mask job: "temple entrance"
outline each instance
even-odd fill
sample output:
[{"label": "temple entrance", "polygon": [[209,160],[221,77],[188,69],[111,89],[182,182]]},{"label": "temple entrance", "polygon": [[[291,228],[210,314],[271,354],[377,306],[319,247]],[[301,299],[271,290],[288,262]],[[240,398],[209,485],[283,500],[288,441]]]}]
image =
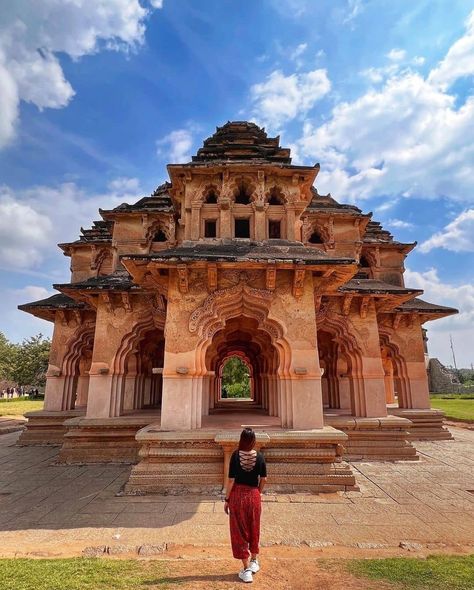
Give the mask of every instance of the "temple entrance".
[{"label": "temple entrance", "polygon": [[162,392],[162,378],[164,354],[164,338],[163,331],[159,329],[152,329],[143,333],[140,339],[130,351],[125,360],[122,396],[122,413],[128,413],[137,410],[156,410],[161,408]]},{"label": "temple entrance", "polygon": [[207,414],[215,414],[226,412],[255,412],[272,416],[278,416],[278,389],[277,384],[278,354],[269,334],[261,329],[255,319],[243,316],[227,320],[223,329],[216,333],[206,353],[206,365],[209,369],[209,406]]}]

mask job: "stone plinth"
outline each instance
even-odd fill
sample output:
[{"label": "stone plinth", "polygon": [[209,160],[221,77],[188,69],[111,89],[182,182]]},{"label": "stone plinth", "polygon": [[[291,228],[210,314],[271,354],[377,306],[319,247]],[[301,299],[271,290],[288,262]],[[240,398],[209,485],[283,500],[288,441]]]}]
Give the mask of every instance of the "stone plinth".
[{"label": "stone plinth", "polygon": [[68,428],[65,424],[67,420],[81,416],[86,412],[82,410],[56,411],[39,410],[41,411],[27,412],[25,416],[28,420],[26,428],[19,438],[18,445],[61,445]]},{"label": "stone plinth", "polygon": [[133,467],[130,477],[125,489],[128,494],[162,493],[219,493],[222,489],[224,452],[214,439],[217,434],[213,431],[197,430],[173,432],[160,431],[158,426],[152,424],[139,431],[136,436],[137,443],[140,447],[139,454],[139,463]]},{"label": "stone plinth", "polygon": [[390,416],[382,418],[364,418],[358,417],[329,415],[325,417],[325,422],[346,433],[349,438],[345,446],[344,458],[352,461],[357,460],[418,460],[416,450],[411,443],[409,432],[412,425],[411,421],[405,418],[394,416]]},{"label": "stone plinth", "polygon": [[453,440],[452,434],[444,425],[445,414],[441,410],[433,409],[412,409],[390,408],[388,410],[390,415],[409,419],[412,423],[409,433],[410,440]]},{"label": "stone plinth", "polygon": [[[230,455],[237,447],[240,431],[199,430],[175,432],[164,432],[151,425],[137,433],[137,441],[140,445],[139,457],[140,461],[132,470],[126,490],[130,494],[157,493],[218,493],[225,489]],[[261,448],[267,461],[269,490],[287,492],[331,492],[352,490],[356,489],[354,476],[348,464],[342,461],[343,446],[348,436],[331,427],[306,431],[281,430],[257,432],[257,448]]]},{"label": "stone plinth", "polygon": [[63,444],[59,456],[59,461],[65,463],[95,463],[99,462],[132,463],[137,461],[139,445],[135,438],[138,431],[151,421],[147,414],[103,419],[95,419],[79,418],[71,419],[66,422],[67,431],[63,439]]}]

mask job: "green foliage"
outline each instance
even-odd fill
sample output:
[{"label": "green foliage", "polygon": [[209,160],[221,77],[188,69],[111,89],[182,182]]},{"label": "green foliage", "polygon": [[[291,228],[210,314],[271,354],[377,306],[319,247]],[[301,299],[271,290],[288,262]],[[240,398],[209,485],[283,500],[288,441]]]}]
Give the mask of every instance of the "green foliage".
[{"label": "green foliage", "polygon": [[249,370],[246,364],[238,357],[230,357],[225,364],[222,375],[222,390],[226,392],[228,398],[250,397],[250,387]]},{"label": "green foliage", "polygon": [[10,381],[18,385],[40,387],[44,385],[46,372],[48,367],[48,361],[51,343],[49,339],[45,338],[40,334],[26,339],[20,344],[12,343],[0,332],[0,380]]},{"label": "green foliage", "polygon": [[474,577],[474,555],[462,556],[446,556],[436,555],[425,559],[407,558],[400,558],[361,560],[349,561],[348,568],[355,575],[377,580],[391,582],[396,589],[430,590],[472,590]]},{"label": "green foliage", "polygon": [[0,332],[0,381],[11,381],[12,377],[13,359],[16,354],[16,345],[10,343],[3,333]]},{"label": "green foliage", "polygon": [[165,565],[161,562],[155,561],[94,559],[76,558],[74,559],[0,559],[0,589],[5,590],[143,590],[150,588],[172,588],[172,582],[164,577]]}]

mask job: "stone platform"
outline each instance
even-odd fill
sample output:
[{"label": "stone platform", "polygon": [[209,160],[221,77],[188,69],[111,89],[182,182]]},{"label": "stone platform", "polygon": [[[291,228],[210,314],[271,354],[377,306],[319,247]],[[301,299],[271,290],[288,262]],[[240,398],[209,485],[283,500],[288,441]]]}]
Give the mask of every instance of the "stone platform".
[{"label": "stone platform", "polygon": [[[139,431],[135,437],[140,445],[139,463],[134,466],[125,489],[128,494],[161,493],[220,493],[225,486],[230,455],[237,446],[241,430],[197,430],[174,432],[162,432],[157,425],[150,425]],[[261,449],[273,474],[268,491],[289,492],[330,492],[355,490],[355,479],[349,465],[341,460],[347,435],[331,427],[307,431],[280,430],[257,431],[257,448]]]},{"label": "stone platform", "polygon": [[0,435],[22,430],[25,428],[26,423],[26,419],[22,416],[0,416]]},{"label": "stone platform", "polygon": [[106,419],[88,419],[84,417],[74,418],[66,421],[64,426],[68,429],[63,438],[63,444],[59,456],[60,462],[69,463],[134,463],[138,461],[139,444],[136,439],[137,432],[145,426],[149,424],[153,417],[159,419],[159,413],[142,412],[132,415]]},{"label": "stone platform", "polygon": [[435,409],[406,409],[389,407],[388,411],[390,415],[408,419],[413,423],[409,431],[409,436],[411,441],[428,440],[452,440],[452,433],[444,426],[445,414],[441,410]]},{"label": "stone platform", "polygon": [[85,414],[85,410],[59,411],[55,411],[39,410],[39,411],[26,412],[25,416],[28,420],[27,426],[21,435],[18,444],[21,445],[63,445],[64,437],[69,428],[65,425],[65,421],[72,418],[76,418]]},{"label": "stone platform", "polygon": [[380,418],[364,418],[333,414],[325,414],[325,423],[346,433],[348,438],[345,448],[344,458],[351,461],[360,460],[418,460],[416,449],[411,442],[410,435],[411,421],[404,417],[392,416]]}]

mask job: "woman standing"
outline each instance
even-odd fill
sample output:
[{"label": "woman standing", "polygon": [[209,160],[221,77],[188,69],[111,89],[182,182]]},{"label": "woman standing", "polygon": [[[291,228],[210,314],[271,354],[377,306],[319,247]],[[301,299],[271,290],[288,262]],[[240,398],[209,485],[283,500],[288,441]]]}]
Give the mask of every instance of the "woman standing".
[{"label": "woman standing", "polygon": [[267,476],[265,460],[262,453],[255,450],[256,437],[254,431],[250,428],[245,428],[241,434],[238,449],[232,454],[229,467],[229,481],[224,508],[225,512],[230,515],[230,531],[233,556],[242,560],[243,568],[238,575],[241,580],[248,583],[253,582],[253,574],[259,571],[260,567],[257,558],[259,551],[260,523],[261,509],[261,493],[265,485]]}]

